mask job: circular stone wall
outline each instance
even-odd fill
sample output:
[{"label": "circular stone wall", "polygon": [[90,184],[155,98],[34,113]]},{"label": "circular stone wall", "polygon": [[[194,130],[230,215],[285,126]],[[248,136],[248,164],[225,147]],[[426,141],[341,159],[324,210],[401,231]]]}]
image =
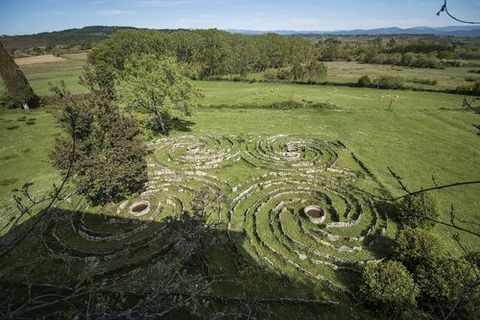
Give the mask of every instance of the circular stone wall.
[{"label": "circular stone wall", "polygon": [[[169,170],[158,170],[151,174],[146,191],[136,198],[125,201],[117,205],[106,206],[103,212],[91,213],[87,212],[87,203],[79,207],[81,212],[73,212],[69,214],[60,215],[51,220],[43,234],[44,243],[50,253],[64,259],[87,263],[94,261],[97,265],[96,272],[101,273],[127,272],[139,266],[145,266],[163,258],[172,247],[169,242],[172,237],[167,235],[165,222],[171,217],[177,217],[186,212],[191,212],[192,198],[201,191],[205,192],[207,198],[212,199],[221,192],[228,195],[232,193],[231,187],[227,184],[214,177],[188,172],[179,175]],[[218,213],[214,203],[207,203],[207,211]],[[223,204],[221,209],[226,210]],[[210,217],[216,220],[217,216]]]},{"label": "circular stone wall", "polygon": [[319,206],[311,205],[306,207],[303,210],[305,214],[310,220],[312,223],[316,224],[320,224],[324,222],[326,217],[324,211]]},{"label": "circular stone wall", "polygon": [[154,157],[157,163],[173,169],[190,170],[204,170],[222,167],[240,160],[240,145],[236,137],[224,137],[206,136],[198,138],[194,136],[187,135],[173,138],[160,139],[151,146],[154,148]]},{"label": "circular stone wall", "polygon": [[324,170],[334,165],[338,157],[334,145],[319,139],[313,138],[286,136],[284,135],[275,135],[277,136],[262,137],[251,139],[247,144],[244,152],[242,155],[246,161],[255,166],[284,171],[289,170],[307,169],[316,170]]},{"label": "circular stone wall", "polygon": [[142,216],[148,213],[150,209],[150,203],[147,201],[141,201],[132,204],[129,209],[130,213],[134,216]]},{"label": "circular stone wall", "polygon": [[[341,180],[325,176],[298,173],[294,174],[278,172],[263,175],[246,183],[236,194],[230,207],[228,229],[233,234],[244,234],[247,240],[243,239],[235,245],[241,247],[247,244],[247,250],[259,259],[267,261],[268,265],[283,271],[288,268],[318,280],[324,280],[337,287],[342,287],[336,280],[325,275],[330,274],[332,269],[347,272],[358,272],[361,265],[376,259],[368,250],[370,244],[381,232],[388,222],[385,216],[376,211],[367,195],[352,188],[347,179]],[[314,215],[306,216],[304,212],[308,208],[320,209],[323,213],[318,216],[322,225],[310,223]],[[236,238],[232,236],[234,243]]]}]

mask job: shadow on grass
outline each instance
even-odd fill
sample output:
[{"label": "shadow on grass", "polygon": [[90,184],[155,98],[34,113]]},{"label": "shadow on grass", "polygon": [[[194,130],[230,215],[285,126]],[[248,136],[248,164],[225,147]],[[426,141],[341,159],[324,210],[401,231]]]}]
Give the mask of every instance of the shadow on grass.
[{"label": "shadow on grass", "polygon": [[[200,277],[211,282],[210,290],[199,293],[196,298],[204,303],[199,315],[193,315],[190,307],[183,307],[169,315],[170,319],[184,318],[191,319],[210,318],[209,314],[223,310],[227,312],[254,316],[260,319],[351,319],[353,313],[358,318],[368,318],[360,307],[356,306],[345,293],[336,291],[325,283],[300,276],[293,277],[282,272],[273,271],[261,257],[255,258],[245,249],[246,239],[243,232],[233,232],[230,239],[223,227],[206,227],[202,220],[186,213],[177,218],[165,218],[160,221],[152,220],[155,216],[129,217],[96,214],[62,209],[56,209],[46,213],[37,215],[11,230],[0,238],[0,250],[35,225],[34,231],[9,254],[0,259],[0,302],[0,315],[4,316],[22,306],[36,306],[34,302],[27,303],[30,297],[41,297],[46,305],[22,314],[26,318],[84,315],[93,303],[103,303],[108,310],[128,310],[148,300],[146,313],[152,305],[168,308],[175,300],[188,297],[190,289],[179,283],[174,291],[171,286],[152,289],[152,284],[167,277],[164,266],[173,266],[182,276],[174,281],[190,277]],[[163,299],[151,301],[152,290],[161,290]],[[339,276],[339,281],[353,281],[352,277]],[[140,309],[132,317],[139,318],[145,317]],[[115,289],[105,291],[107,286],[115,284]],[[74,296],[65,301],[58,297]],[[90,289],[86,295],[80,291]]]},{"label": "shadow on grass", "polygon": [[0,180],[0,186],[9,186],[14,184],[20,180],[15,178],[13,179],[4,179]]},{"label": "shadow on grass", "polygon": [[175,131],[187,132],[191,132],[192,131],[191,127],[195,124],[194,122],[189,120],[183,119],[177,117],[173,117],[173,118],[169,120],[168,125],[169,129]]}]

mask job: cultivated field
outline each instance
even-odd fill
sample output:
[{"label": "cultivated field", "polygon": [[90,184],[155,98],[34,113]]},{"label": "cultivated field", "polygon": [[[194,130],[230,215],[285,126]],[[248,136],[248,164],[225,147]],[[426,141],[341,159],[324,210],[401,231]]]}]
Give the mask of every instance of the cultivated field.
[{"label": "cultivated field", "polygon": [[48,54],[48,55],[35,56],[15,59],[16,64],[20,66],[23,65],[40,64],[44,63],[59,62],[65,61],[65,58],[59,57],[57,57],[53,55]]}]

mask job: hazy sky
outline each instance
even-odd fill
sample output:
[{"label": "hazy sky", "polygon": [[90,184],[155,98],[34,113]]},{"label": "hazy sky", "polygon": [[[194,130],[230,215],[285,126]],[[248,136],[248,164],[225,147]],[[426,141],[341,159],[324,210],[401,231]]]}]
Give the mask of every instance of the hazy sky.
[{"label": "hazy sky", "polygon": [[[459,25],[444,15],[437,17],[436,13],[441,6],[443,0],[0,0],[0,34],[22,34],[56,30],[93,25],[115,25],[157,28],[207,28],[214,27],[222,29],[230,28],[264,30],[330,30],[386,27],[397,26],[402,27]],[[450,11],[464,19],[480,20],[480,0],[449,0]]]}]

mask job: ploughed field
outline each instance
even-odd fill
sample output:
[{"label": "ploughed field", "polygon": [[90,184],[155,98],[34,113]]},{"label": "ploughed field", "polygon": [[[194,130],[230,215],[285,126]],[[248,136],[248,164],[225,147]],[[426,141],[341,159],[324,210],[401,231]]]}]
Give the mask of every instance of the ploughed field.
[{"label": "ploughed field", "polygon": [[[387,166],[396,172],[412,190],[432,186],[432,175],[438,184],[479,179],[480,175],[480,138],[472,124],[480,122],[479,116],[461,110],[462,97],[449,94],[286,84],[214,82],[195,82],[205,95],[201,106],[185,122],[184,126],[167,138],[159,137],[149,140],[149,180],[147,189],[138,196],[102,209],[89,207],[82,198],[74,198],[50,218],[43,221],[33,236],[13,253],[1,268],[15,279],[17,267],[42,260],[42,268],[34,268],[30,276],[39,282],[72,283],[89,267],[95,279],[123,278],[131,280],[154,269],[155,263],[169,256],[172,251],[172,234],[168,234],[164,223],[170,218],[192,210],[192,199],[201,192],[207,200],[208,221],[218,223],[218,236],[224,239],[208,255],[208,264],[211,272],[223,279],[215,283],[212,295],[233,298],[247,296],[262,299],[283,299],[297,301],[296,307],[277,306],[285,317],[294,317],[300,310],[303,318],[316,318],[320,307],[323,316],[335,314],[348,318],[350,307],[348,295],[353,294],[361,265],[383,259],[385,248],[396,235],[398,223],[392,211],[380,205],[383,197],[401,195],[401,190],[388,171]],[[59,177],[49,163],[48,154],[59,131],[50,112],[41,109],[27,113],[17,110],[2,110],[0,116],[0,198],[3,204],[2,225],[9,219],[10,190],[27,182],[34,182],[33,190],[40,193],[47,190]],[[449,207],[453,202],[462,226],[478,232],[480,223],[480,186],[434,191],[443,222],[449,222]],[[305,103],[329,102],[330,108],[268,109],[269,103],[293,101]],[[438,224],[434,230],[453,254],[461,254],[451,238],[451,230]],[[479,246],[478,238],[463,236],[464,243],[471,250]],[[395,94],[400,97],[388,111],[389,101]]]}]

